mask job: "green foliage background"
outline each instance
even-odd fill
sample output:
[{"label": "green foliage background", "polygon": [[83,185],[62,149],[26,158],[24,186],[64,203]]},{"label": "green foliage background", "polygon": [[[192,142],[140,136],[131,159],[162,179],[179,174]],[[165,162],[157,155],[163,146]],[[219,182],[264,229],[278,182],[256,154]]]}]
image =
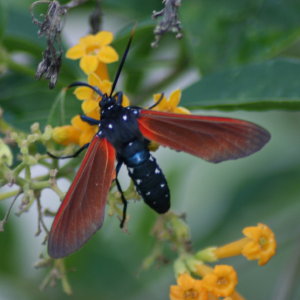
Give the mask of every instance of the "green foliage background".
[{"label": "green foliage background", "polygon": [[[181,153],[175,153],[168,149],[160,149],[157,154],[158,160],[168,179],[172,193],[172,209],[177,212],[186,212],[188,222],[191,227],[194,249],[223,244],[240,237],[242,227],[262,222],[268,224],[274,231],[278,240],[278,253],[265,267],[258,267],[255,262],[249,262],[241,258],[234,258],[223,262],[233,264],[239,275],[238,290],[248,299],[297,300],[300,296],[300,228],[299,224],[300,204],[300,138],[299,134],[300,118],[300,2],[293,0],[253,0],[249,1],[227,0],[196,0],[182,1],[181,18],[185,37],[180,41],[174,39],[171,34],[163,38],[158,49],[150,49],[154,21],[150,19],[152,10],[159,10],[162,6],[160,1],[116,0],[105,0],[103,4],[104,29],[116,31],[115,46],[120,53],[128,37],[128,29],[132,23],[138,21],[137,30],[123,76],[123,87],[135,104],[142,105],[153,93],[168,90],[171,84],[183,89],[181,81],[183,75],[195,69],[201,74],[201,79],[183,90],[182,105],[191,109],[201,109],[201,113],[236,117],[255,122],[268,129],[272,135],[270,143],[260,152],[248,158],[217,165],[213,165]],[[168,287],[175,282],[171,264],[144,271],[140,269],[143,259],[148,255],[154,240],[149,233],[156,215],[141,203],[130,204],[129,235],[120,231],[117,220],[107,217],[102,230],[81,250],[67,259],[70,280],[74,290],[73,299],[168,299]],[[31,1],[3,0],[0,4],[0,62],[8,69],[0,77],[0,104],[5,113],[4,118],[13,125],[27,131],[33,122],[39,122],[44,126],[49,118],[49,112],[61,88],[74,81],[84,77],[75,63],[65,60],[57,87],[49,91],[47,82],[34,80],[35,69],[41,57],[45,40],[37,38],[37,28],[32,24],[29,9]],[[30,225],[24,230],[19,230],[32,216],[23,215],[20,219],[12,216],[0,238],[0,281],[1,299],[66,299],[59,286],[40,292],[38,288],[46,270],[34,270],[32,266],[42,248],[34,239],[35,227]],[[82,7],[75,9],[67,16],[66,23],[76,21],[88,31],[87,16],[95,4],[91,1]],[[68,123],[71,116],[79,112],[79,103],[70,95],[65,102],[64,122]],[[19,57],[25,58],[25,63],[15,63]],[[161,71],[166,73],[166,80],[161,80]],[[47,207],[47,201],[53,201],[50,196],[43,204]]]}]

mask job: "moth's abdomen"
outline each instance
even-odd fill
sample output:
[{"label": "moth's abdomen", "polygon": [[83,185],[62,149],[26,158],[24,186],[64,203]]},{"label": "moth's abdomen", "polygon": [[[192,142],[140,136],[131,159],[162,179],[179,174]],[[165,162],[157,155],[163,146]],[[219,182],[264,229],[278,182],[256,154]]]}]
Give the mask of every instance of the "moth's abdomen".
[{"label": "moth's abdomen", "polygon": [[128,169],[129,175],[134,182],[137,190],[147,204],[158,213],[164,213],[168,211],[170,207],[170,194],[167,182],[164,175],[161,170],[156,161],[147,150],[143,150],[134,154],[130,158],[125,161]]}]

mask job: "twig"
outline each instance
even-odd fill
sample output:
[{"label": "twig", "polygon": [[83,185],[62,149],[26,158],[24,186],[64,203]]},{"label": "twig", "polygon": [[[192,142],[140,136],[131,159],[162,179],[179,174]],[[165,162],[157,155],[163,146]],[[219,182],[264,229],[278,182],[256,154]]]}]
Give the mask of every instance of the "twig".
[{"label": "twig", "polygon": [[[47,47],[43,53],[43,59],[39,64],[36,72],[36,76],[39,80],[42,76],[49,80],[49,87],[54,88],[57,80],[59,71],[61,66],[62,50],[61,40],[60,36],[63,26],[63,18],[67,13],[69,9],[73,8],[82,4],[89,0],[75,0],[71,1],[64,5],[60,5],[59,1],[52,1],[40,0],[34,2],[31,6],[31,12],[33,21],[39,28],[38,35],[46,37],[47,41]],[[41,16],[43,20],[41,21],[34,17],[33,11],[36,6],[41,4],[48,4],[48,9],[46,14]]]},{"label": "twig", "polygon": [[[41,232],[41,226],[45,232],[48,236],[49,232],[49,231],[44,221],[43,216],[42,208],[40,199],[39,197],[36,199],[37,203],[38,219],[38,229],[35,235],[38,236]],[[47,242],[46,241],[46,237],[44,241],[43,243]]]},{"label": "twig", "polygon": [[181,0],[163,0],[164,8],[158,12],[154,10],[152,16],[155,20],[159,17],[163,18],[162,19],[157,25],[154,30],[155,39],[151,44],[152,47],[157,47],[159,42],[163,35],[167,32],[172,32],[176,34],[176,38],[179,39],[183,37],[181,23],[179,19],[178,12],[178,10],[181,4]]}]

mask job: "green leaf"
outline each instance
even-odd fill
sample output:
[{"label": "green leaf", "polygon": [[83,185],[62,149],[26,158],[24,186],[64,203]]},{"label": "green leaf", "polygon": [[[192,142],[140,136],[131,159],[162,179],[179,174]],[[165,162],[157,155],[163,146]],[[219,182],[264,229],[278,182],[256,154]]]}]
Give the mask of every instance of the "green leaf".
[{"label": "green leaf", "polygon": [[15,6],[10,3],[8,6],[8,10],[7,23],[5,35],[8,36],[18,36],[22,38],[26,38],[30,41],[37,44],[41,44],[41,40],[38,38],[37,33],[38,27],[34,24],[33,24],[31,16],[29,10],[29,6],[27,6],[27,10],[26,10],[21,6],[15,5]]},{"label": "green leaf", "polygon": [[10,36],[5,36],[3,39],[3,43],[7,51],[11,52],[16,51],[20,51],[29,53],[38,58],[40,58],[43,50],[43,48],[39,42],[39,44],[35,42],[33,38],[29,39],[27,37],[23,37],[15,35],[8,35]]},{"label": "green leaf", "polygon": [[300,37],[300,30],[299,32],[300,21],[299,17],[300,11],[299,1],[292,0],[280,1],[267,1],[255,0],[249,1],[227,0],[215,1],[203,0],[201,1],[188,1],[182,5],[182,22],[186,31],[186,38],[189,42],[190,55],[194,60],[194,62],[201,70],[205,74],[232,66],[274,58],[293,45]]},{"label": "green leaf", "polygon": [[[11,275],[15,273],[18,267],[14,259],[15,253],[13,250],[17,245],[18,243],[16,234],[15,229],[13,218],[12,218],[10,219],[9,219],[7,224],[5,225],[4,232],[1,232],[0,244],[1,250],[0,270],[1,276],[9,274],[11,274]],[[2,207],[0,210],[0,218],[2,219],[6,212]]]},{"label": "green leaf", "polygon": [[6,1],[0,0],[0,41],[2,40],[6,25],[7,17],[7,6],[5,2]]},{"label": "green leaf", "polygon": [[243,109],[246,110],[262,110],[277,109],[300,110],[300,87],[299,83],[300,73],[300,60],[284,59],[278,59],[265,62],[252,64],[209,75],[202,79],[183,91],[182,105],[189,108],[229,110]]},{"label": "green leaf", "polygon": [[117,0],[112,0],[103,2],[104,6],[108,8],[109,7],[114,11],[118,11],[127,16],[128,18],[128,16],[132,17],[133,20],[137,20],[137,18],[144,17],[148,17],[150,20],[151,16],[151,12],[154,10],[158,10],[156,11],[162,10],[163,6],[160,0],[145,1],[142,3],[138,0],[121,1]]},{"label": "green leaf", "polygon": [[[124,90],[128,93],[136,93],[139,89],[143,83],[144,75],[146,71],[145,64],[149,55],[153,50],[150,46],[151,42],[153,38],[153,21],[144,21],[135,27],[134,34],[133,42],[126,60],[125,68],[122,71],[122,77],[124,80]],[[130,37],[132,29],[134,28],[134,23],[133,23],[123,28],[118,34],[113,44],[121,58],[126,47]],[[119,63],[110,66],[111,73],[110,71],[111,77],[113,79],[116,73]]]},{"label": "green leaf", "polygon": [[[0,105],[4,111],[4,118],[9,122],[18,128],[25,130],[29,129],[31,124],[34,122],[39,122],[43,127],[51,117],[51,125],[61,125],[60,120],[61,110],[55,108],[55,100],[57,96],[57,90],[49,90],[46,82],[41,81],[37,81],[32,78],[15,74],[14,73],[2,78],[0,86],[1,93],[0,100]],[[71,93],[69,93],[65,102],[65,113],[64,117],[67,123],[72,117],[80,112],[80,102],[73,97]]]}]

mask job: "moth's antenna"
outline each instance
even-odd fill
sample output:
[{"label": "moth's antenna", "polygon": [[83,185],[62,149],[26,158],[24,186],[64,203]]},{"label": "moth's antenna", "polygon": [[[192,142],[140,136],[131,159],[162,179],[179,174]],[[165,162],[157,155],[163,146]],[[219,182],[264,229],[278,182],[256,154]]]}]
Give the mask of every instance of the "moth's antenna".
[{"label": "moth's antenna", "polygon": [[120,63],[116,74],[113,83],[110,95],[108,96],[111,97],[114,91],[119,78],[121,72],[125,62],[127,55],[129,51],[130,46],[134,35],[135,30],[135,26],[134,26],[131,32],[131,34],[129,40],[127,44],[127,46],[122,57],[122,59]]},{"label": "moth's antenna", "polygon": [[95,91],[93,92],[95,92],[102,97],[103,97],[103,94],[98,87],[90,85],[90,84],[83,82],[75,82],[73,83],[68,86],[68,88],[82,86],[88,87],[93,90]]}]

